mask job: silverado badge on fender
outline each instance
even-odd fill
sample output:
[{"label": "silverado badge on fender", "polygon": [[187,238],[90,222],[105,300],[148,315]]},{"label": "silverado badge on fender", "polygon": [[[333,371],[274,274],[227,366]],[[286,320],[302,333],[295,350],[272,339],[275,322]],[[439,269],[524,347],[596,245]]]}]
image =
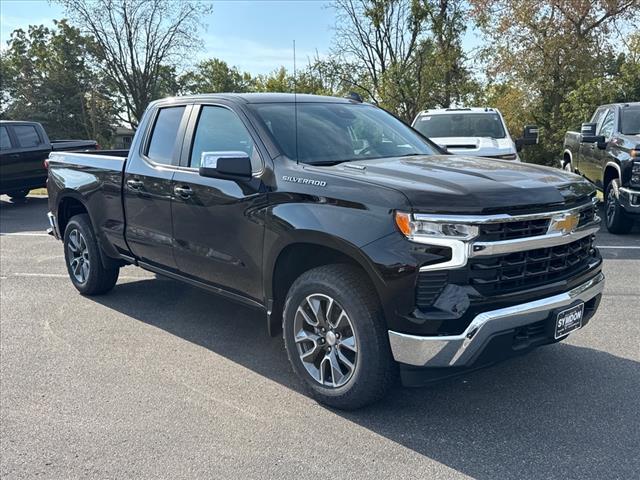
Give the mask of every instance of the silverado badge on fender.
[{"label": "silverado badge on fender", "polygon": [[315,180],[306,178],[298,177],[286,176],[281,177],[284,181],[309,185],[324,187],[327,185],[325,181]]}]

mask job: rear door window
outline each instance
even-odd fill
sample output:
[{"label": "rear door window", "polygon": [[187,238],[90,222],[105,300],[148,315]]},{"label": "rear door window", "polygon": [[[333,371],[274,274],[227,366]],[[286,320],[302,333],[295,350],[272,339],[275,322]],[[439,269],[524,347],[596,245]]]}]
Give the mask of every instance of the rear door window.
[{"label": "rear door window", "polygon": [[34,147],[38,146],[41,142],[40,138],[36,129],[33,125],[14,125],[13,128],[18,142],[21,147],[25,148]]},{"label": "rear door window", "polygon": [[0,149],[3,150],[7,150],[12,148],[11,140],[9,136],[8,131],[6,127],[2,126],[1,128],[0,126]]},{"label": "rear door window", "polygon": [[157,163],[169,165],[177,164],[179,144],[178,135],[181,123],[186,107],[184,106],[174,107],[162,108],[157,115],[147,150],[146,154],[148,158]]}]

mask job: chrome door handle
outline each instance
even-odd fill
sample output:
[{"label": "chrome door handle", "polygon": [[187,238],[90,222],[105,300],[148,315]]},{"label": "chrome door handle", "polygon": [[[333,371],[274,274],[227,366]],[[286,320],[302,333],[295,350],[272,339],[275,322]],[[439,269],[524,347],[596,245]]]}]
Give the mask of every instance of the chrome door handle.
[{"label": "chrome door handle", "polygon": [[175,193],[182,198],[189,198],[193,194],[193,190],[190,187],[186,186],[177,186],[173,189]]},{"label": "chrome door handle", "polygon": [[140,180],[135,179],[131,179],[127,181],[127,185],[130,189],[135,190],[141,190],[144,185],[144,183]]}]

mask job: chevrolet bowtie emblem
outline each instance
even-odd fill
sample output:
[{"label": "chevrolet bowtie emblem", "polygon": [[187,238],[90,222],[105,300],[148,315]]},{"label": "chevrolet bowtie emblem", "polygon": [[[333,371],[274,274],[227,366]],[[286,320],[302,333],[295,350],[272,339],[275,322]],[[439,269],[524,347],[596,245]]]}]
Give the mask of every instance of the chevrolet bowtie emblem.
[{"label": "chevrolet bowtie emblem", "polygon": [[560,214],[553,217],[552,218],[549,226],[548,233],[557,233],[570,234],[575,230],[579,223],[579,214],[575,213],[567,213],[563,214]]}]

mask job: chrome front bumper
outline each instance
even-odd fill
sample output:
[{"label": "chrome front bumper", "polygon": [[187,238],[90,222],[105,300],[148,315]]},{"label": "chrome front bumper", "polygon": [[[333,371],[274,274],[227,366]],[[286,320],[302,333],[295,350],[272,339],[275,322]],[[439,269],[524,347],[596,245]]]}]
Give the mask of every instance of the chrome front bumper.
[{"label": "chrome front bumper", "polygon": [[587,302],[602,293],[605,282],[603,273],[599,273],[597,276],[567,292],[530,302],[487,312],[477,315],[462,334],[451,336],[415,336],[392,331],[388,332],[392,352],[395,360],[408,365],[424,367],[459,367],[470,366],[479,353],[483,350],[491,336],[497,333],[546,319],[553,310],[570,306],[580,301]]}]

